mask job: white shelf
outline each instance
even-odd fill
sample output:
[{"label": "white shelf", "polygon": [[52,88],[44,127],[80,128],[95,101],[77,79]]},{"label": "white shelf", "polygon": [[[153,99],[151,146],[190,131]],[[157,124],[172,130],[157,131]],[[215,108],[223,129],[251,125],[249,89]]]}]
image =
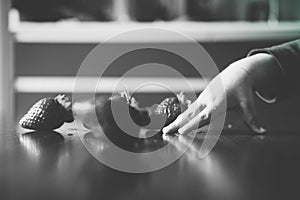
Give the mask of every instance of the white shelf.
[{"label": "white shelf", "polygon": [[[165,77],[160,78],[156,77],[126,77],[128,78],[109,77],[101,78],[99,84],[106,87],[95,87],[99,80],[97,77],[83,77],[79,78],[73,77],[35,77],[28,76],[24,77],[17,77],[15,83],[15,91],[22,93],[70,93],[74,92],[74,87],[77,80],[77,84],[80,83],[80,88],[75,90],[76,92],[85,93],[90,93],[95,92],[99,93],[118,92],[123,91],[125,86],[128,91],[132,92],[151,93],[155,92],[159,93],[170,92],[170,88],[174,92],[179,92],[183,91],[188,92],[200,92],[204,89],[208,82],[208,80],[201,79],[197,78],[188,78],[188,79]],[[144,87],[138,87],[144,85]],[[140,88],[137,90],[135,89]]]},{"label": "white shelf", "polygon": [[[107,39],[119,33],[135,29],[151,27],[165,28],[177,31],[185,34],[200,42],[205,41],[215,42],[222,41],[242,41],[265,40],[293,39],[300,37],[300,22],[261,23],[239,22],[192,22],[184,21],[143,23],[137,22],[85,22],[69,21],[50,23],[21,22],[14,20],[11,21],[10,28],[11,32],[13,33],[17,42],[24,43],[98,43]],[[148,35],[137,35],[126,41],[116,41],[121,43],[144,42],[182,42],[163,35],[154,35],[150,33]]]}]

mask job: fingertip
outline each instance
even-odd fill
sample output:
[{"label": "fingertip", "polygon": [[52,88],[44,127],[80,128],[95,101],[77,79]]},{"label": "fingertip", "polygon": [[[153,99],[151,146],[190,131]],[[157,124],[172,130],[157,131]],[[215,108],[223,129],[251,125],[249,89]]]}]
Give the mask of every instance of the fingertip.
[{"label": "fingertip", "polygon": [[162,129],[162,132],[165,134],[167,134],[171,132],[175,129],[176,129],[176,126],[172,123]]},{"label": "fingertip", "polygon": [[253,126],[251,127],[254,132],[258,134],[263,134],[267,132],[267,131],[264,127],[260,126]]},{"label": "fingertip", "polygon": [[183,128],[179,128],[181,129],[178,129],[178,133],[181,135],[184,135],[185,134],[185,130]]},{"label": "fingertip", "polygon": [[177,119],[167,126],[162,129],[162,132],[165,134],[170,133],[176,131],[177,131],[178,127],[179,129],[178,117]]},{"label": "fingertip", "polygon": [[168,140],[169,138],[167,134],[163,133],[162,136],[162,137],[164,140]]},{"label": "fingertip", "polygon": [[247,121],[249,120],[245,120],[245,122],[252,131],[257,134],[263,134],[267,132],[267,130],[255,119],[257,118],[252,118],[254,119]]},{"label": "fingertip", "polygon": [[260,126],[259,129],[259,133],[262,134],[266,133],[267,131],[264,127]]},{"label": "fingertip", "polygon": [[169,131],[168,127],[164,127],[162,130],[163,134],[167,134]]}]

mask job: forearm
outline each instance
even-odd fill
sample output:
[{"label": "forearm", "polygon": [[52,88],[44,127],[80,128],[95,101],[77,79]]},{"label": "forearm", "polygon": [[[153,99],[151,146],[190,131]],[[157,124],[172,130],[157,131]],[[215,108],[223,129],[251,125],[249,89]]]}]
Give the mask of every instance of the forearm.
[{"label": "forearm", "polygon": [[[264,53],[262,54],[268,54],[273,56],[273,60],[274,60],[274,58],[278,65],[284,73],[285,77],[285,79],[276,86],[279,87],[276,91],[280,91],[282,93],[278,96],[280,96],[284,97],[294,95],[298,93],[299,95],[300,91],[300,81],[299,77],[300,69],[300,40],[295,40],[289,42],[274,46],[266,48],[260,49],[255,49],[249,52],[248,56]],[[275,88],[275,86],[272,87]]]},{"label": "forearm", "polygon": [[264,53],[260,53],[240,60],[232,64],[237,66],[241,68],[247,72],[247,77],[253,90],[256,91],[263,96],[266,101],[274,99],[284,93],[286,81],[286,77],[280,66],[280,65],[277,61],[272,55]]}]

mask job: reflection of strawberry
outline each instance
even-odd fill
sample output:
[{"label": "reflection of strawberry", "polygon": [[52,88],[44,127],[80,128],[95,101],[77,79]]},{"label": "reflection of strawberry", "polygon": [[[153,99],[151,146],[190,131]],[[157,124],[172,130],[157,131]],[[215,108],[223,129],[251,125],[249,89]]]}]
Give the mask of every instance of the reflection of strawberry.
[{"label": "reflection of strawberry", "polygon": [[45,98],[40,100],[30,108],[30,110],[23,117],[20,121],[20,125],[24,128],[35,130],[53,130],[59,128],[65,122],[71,122],[74,120],[71,108],[71,99],[64,95],[59,95],[54,98]]}]

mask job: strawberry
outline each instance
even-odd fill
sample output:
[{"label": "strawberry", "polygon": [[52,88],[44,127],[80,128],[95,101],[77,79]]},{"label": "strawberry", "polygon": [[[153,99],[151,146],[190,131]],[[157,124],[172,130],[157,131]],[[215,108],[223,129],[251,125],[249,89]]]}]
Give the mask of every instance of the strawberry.
[{"label": "strawberry", "polygon": [[65,120],[65,122],[69,123],[74,121],[72,109],[72,102],[71,98],[65,95],[59,94],[59,95],[55,97],[56,102],[64,108],[62,112],[64,120]]},{"label": "strawberry", "polygon": [[[168,125],[176,119],[180,114],[186,110],[189,105],[190,105],[191,101],[187,99],[183,93],[181,93],[176,95],[176,97],[170,97],[165,99],[159,104],[157,104],[151,107],[149,111],[151,119],[152,119],[158,122],[163,120],[165,121],[164,126]],[[161,128],[163,127],[158,127]]]},{"label": "strawberry", "polygon": [[[96,106],[96,114],[99,122],[102,127],[105,127],[110,126],[110,128],[115,128],[112,126],[116,126],[113,114],[111,109],[112,105],[114,106],[122,112],[123,108],[129,107],[129,112],[130,116],[135,123],[140,126],[143,126],[147,125],[150,121],[149,114],[148,116],[148,111],[139,107],[137,102],[134,97],[130,96],[126,91],[123,92],[119,94],[116,94],[108,98],[99,97],[95,102]],[[120,113],[121,116],[124,113]]]},{"label": "strawberry", "polygon": [[71,99],[65,95],[59,95],[54,98],[44,98],[35,103],[23,117],[20,121],[20,125],[24,128],[35,130],[53,130],[58,128],[64,124],[64,122],[70,122],[74,121],[71,106]]},{"label": "strawberry", "polygon": [[[119,94],[115,94],[108,98],[102,96],[96,98],[95,105],[95,109],[97,118],[103,132],[110,141],[119,147],[125,150],[132,151],[134,148],[134,144],[141,143],[144,141],[144,138],[140,138],[141,126],[146,126],[150,122],[150,118],[147,110],[139,108],[137,101],[131,96],[126,92],[124,92]],[[118,113],[114,113],[115,110]]]}]

